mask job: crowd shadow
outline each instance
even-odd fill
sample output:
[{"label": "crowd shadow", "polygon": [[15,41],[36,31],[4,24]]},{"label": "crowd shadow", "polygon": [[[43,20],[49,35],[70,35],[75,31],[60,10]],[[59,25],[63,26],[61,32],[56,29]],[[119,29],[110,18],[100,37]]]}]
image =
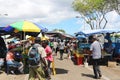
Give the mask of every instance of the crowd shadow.
[{"label": "crowd shadow", "polygon": [[68,73],[68,70],[57,68],[55,68],[56,72],[56,74],[64,74]]},{"label": "crowd shadow", "polygon": [[94,75],[90,74],[81,73],[81,75],[87,77],[94,78]]}]

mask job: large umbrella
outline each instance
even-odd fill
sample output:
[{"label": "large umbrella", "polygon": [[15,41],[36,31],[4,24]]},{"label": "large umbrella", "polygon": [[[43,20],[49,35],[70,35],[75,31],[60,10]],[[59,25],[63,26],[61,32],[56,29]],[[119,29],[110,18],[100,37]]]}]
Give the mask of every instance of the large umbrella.
[{"label": "large umbrella", "polygon": [[30,32],[40,32],[41,30],[37,25],[31,22],[27,21],[19,21],[21,22],[16,22],[11,24],[4,28],[5,31],[17,31]]},{"label": "large umbrella", "polygon": [[41,30],[41,32],[47,32],[49,30],[47,28],[40,26],[42,25],[36,24]]}]

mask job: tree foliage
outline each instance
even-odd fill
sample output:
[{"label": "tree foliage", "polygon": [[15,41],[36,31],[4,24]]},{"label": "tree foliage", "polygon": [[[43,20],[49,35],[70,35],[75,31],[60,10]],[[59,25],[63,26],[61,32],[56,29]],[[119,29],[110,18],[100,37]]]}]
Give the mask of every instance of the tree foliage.
[{"label": "tree foliage", "polygon": [[74,10],[79,12],[81,16],[91,28],[92,29],[104,29],[105,28],[107,23],[107,18],[106,20],[105,15],[108,11],[109,12],[108,6],[105,4],[107,3],[106,0],[74,0],[73,5]]},{"label": "tree foliage", "polygon": [[61,29],[55,29],[52,31],[57,31],[61,32],[66,33],[65,30]]},{"label": "tree foliage", "polygon": [[107,3],[106,4],[109,10],[111,11],[115,10],[119,15],[120,13],[120,0],[105,0]]}]

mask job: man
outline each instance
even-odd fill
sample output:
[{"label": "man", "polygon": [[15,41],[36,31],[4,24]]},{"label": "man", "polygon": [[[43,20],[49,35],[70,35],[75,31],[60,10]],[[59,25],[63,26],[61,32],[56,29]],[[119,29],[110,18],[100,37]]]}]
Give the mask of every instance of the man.
[{"label": "man", "polygon": [[5,72],[6,70],[6,58],[5,60],[7,52],[7,48],[4,40],[1,36],[0,34],[0,60],[1,58],[4,62],[4,65],[3,65],[5,68]]},{"label": "man", "polygon": [[6,57],[7,49],[6,45],[3,38],[2,38],[0,34],[0,58],[5,58]]},{"label": "man", "polygon": [[101,51],[102,45],[97,41],[97,37],[94,35],[92,38],[92,43],[90,47],[90,51],[92,52],[93,66],[94,76],[95,74],[94,78],[98,79],[102,77],[99,65],[99,62],[101,58]]},{"label": "man", "polygon": [[56,56],[57,56],[58,44],[59,43],[55,40],[53,43],[53,51],[54,51]]},{"label": "man", "polygon": [[63,56],[65,44],[62,39],[60,43],[59,43],[60,55],[60,60],[63,60]]},{"label": "man", "polygon": [[41,40],[38,36],[37,38],[36,36],[35,41],[33,45],[30,49],[28,53],[28,57],[30,53],[30,52],[33,47],[36,48],[38,53],[39,53],[40,57],[40,61],[38,62],[41,62],[37,65],[30,65],[29,63],[29,80],[35,80],[36,76],[40,79],[38,80],[45,80],[45,75],[41,64],[43,63],[45,66],[46,67],[47,67],[46,60],[45,62],[46,53],[44,49],[40,44]]}]

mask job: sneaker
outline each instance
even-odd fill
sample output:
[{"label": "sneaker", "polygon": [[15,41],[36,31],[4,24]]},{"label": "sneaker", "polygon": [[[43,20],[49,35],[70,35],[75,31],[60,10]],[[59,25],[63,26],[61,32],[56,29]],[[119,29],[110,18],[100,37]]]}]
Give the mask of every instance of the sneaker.
[{"label": "sneaker", "polygon": [[103,75],[99,75],[100,79],[102,76]]},{"label": "sneaker", "polygon": [[63,60],[63,58],[60,58],[60,60]]},{"label": "sneaker", "polygon": [[15,74],[14,71],[9,71],[13,74]]},{"label": "sneaker", "polygon": [[51,79],[50,75],[48,78],[47,76],[47,80],[51,80]]},{"label": "sneaker", "polygon": [[100,77],[94,76],[95,79],[100,79]]}]

